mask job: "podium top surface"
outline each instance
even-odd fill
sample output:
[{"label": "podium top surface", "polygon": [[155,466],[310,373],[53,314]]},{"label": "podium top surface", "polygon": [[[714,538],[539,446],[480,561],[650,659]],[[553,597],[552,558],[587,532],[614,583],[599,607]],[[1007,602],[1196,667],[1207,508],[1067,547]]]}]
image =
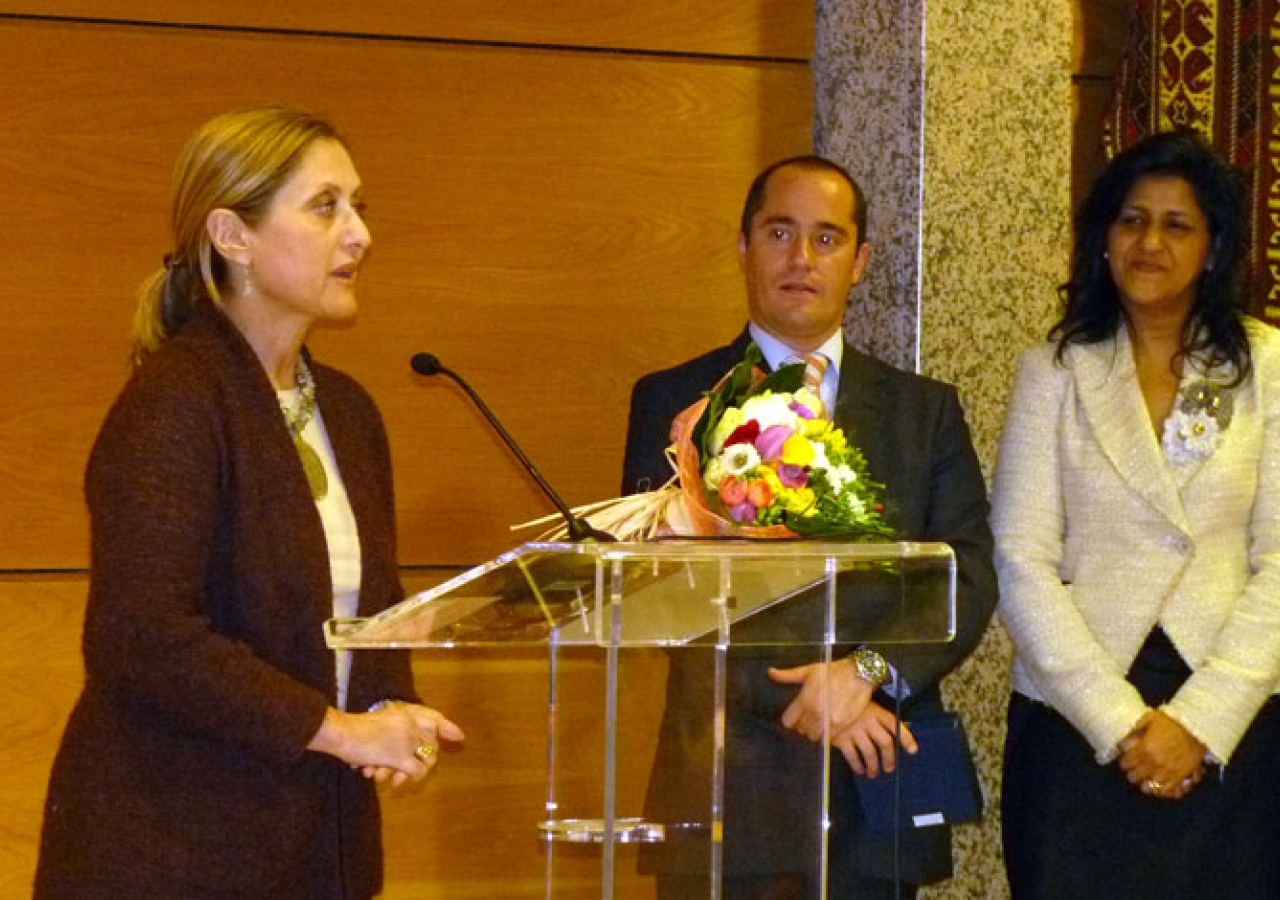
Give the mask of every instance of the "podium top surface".
[{"label": "podium top surface", "polygon": [[531,542],[520,546],[368,619],[335,619],[326,624],[326,641],[335,649],[512,645],[590,644],[601,646],[683,646],[693,644],[820,645],[870,642],[907,643],[947,641],[954,636],[955,555],[946,544],[917,542],[872,543],[801,540],[681,540],[621,543]]}]

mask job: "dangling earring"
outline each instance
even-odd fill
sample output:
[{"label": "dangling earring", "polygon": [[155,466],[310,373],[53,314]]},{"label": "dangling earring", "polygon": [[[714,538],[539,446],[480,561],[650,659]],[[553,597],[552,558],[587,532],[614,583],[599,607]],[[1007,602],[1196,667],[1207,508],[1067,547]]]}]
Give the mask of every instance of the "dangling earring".
[{"label": "dangling earring", "polygon": [[253,270],[251,259],[244,264],[242,272],[242,295],[247,296],[251,295],[254,291]]},{"label": "dangling earring", "polygon": [[1103,260],[1109,260],[1109,251],[1105,250],[1104,249],[1102,256]]}]

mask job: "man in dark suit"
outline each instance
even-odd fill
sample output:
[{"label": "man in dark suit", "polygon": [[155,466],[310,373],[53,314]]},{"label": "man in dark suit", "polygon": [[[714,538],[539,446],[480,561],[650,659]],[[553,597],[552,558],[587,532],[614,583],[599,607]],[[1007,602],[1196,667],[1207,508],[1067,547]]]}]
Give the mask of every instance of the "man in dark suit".
[{"label": "man in dark suit", "polygon": [[[894,369],[846,345],[840,332],[849,294],[867,265],[866,204],[860,187],[841,167],[820,157],[799,157],[775,163],[753,181],[744,206],[738,248],[747,290],[750,325],[733,343],[677,367],[640,378],[633,391],[624,469],[624,493],[660,487],[672,474],[664,454],[673,418],[738,364],[753,339],[771,368],[819,353],[827,362],[820,394],[836,425],[864,452],[872,478],[883,485],[887,519],[904,540],[944,541],[953,547],[958,562],[956,638],[950,643],[890,653],[885,647],[858,647],[829,665],[788,658],[761,662],[758,652],[730,652],[726,764],[725,897],[732,898],[815,897],[811,864],[821,833],[802,827],[803,803],[796,794],[811,796],[822,767],[813,764],[814,744],[822,735],[824,682],[831,682],[830,743],[840,753],[831,760],[831,829],[829,837],[829,895],[836,900],[912,897],[916,887],[951,875],[950,834],[946,826],[877,832],[865,826],[854,780],[895,770],[898,749],[916,750],[909,727],[896,728],[898,711],[904,720],[942,709],[938,681],[976,647],[993,611],[997,595],[985,486],[956,391],[952,386]],[[705,693],[706,665],[696,650],[671,654],[667,710],[650,792],[650,809],[679,819],[679,805],[700,796],[701,786],[682,780],[707,742],[700,716],[689,714],[690,694]],[[702,865],[670,847],[655,865],[663,898],[707,897]]]}]

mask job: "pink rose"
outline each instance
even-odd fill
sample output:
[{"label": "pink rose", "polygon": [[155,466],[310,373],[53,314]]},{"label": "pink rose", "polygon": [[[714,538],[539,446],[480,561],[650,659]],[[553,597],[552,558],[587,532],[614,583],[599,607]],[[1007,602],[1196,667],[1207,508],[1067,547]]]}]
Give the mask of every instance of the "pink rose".
[{"label": "pink rose", "polygon": [[729,507],[733,507],[746,501],[748,491],[746,482],[734,475],[728,474],[722,480],[719,486],[719,495],[723,503]]}]

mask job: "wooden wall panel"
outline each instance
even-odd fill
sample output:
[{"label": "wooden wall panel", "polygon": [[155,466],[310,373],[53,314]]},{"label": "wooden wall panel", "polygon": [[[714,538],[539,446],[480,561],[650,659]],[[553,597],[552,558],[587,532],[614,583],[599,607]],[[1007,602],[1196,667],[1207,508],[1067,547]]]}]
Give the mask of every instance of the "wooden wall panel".
[{"label": "wooden wall panel", "polygon": [[1125,48],[1132,11],[1132,0],[1072,0],[1074,35],[1072,57],[1073,133],[1071,185],[1073,208],[1082,201],[1094,179],[1106,164],[1103,136],[1104,119],[1110,104],[1120,61]]},{"label": "wooden wall panel", "polygon": [[111,20],[348,33],[386,36],[514,43],[781,58],[803,60],[811,56],[813,2],[799,3],[789,0],[703,0],[693,4],[680,0],[502,0],[416,0],[410,3],[403,0],[314,0],[310,3],[245,0],[25,0],[12,13]]},{"label": "wooden wall panel", "polygon": [[[167,250],[167,174],[182,141],[201,120],[230,108],[269,102],[297,103],[331,115],[348,135],[369,195],[376,252],[362,282],[362,321],[353,329],[316,335],[315,352],[363,380],[384,410],[396,457],[403,562],[416,564],[479,562],[519,540],[505,526],[550,509],[453,386],[417,379],[407,368],[411,353],[428,348],[470,379],[571,503],[611,496],[617,487],[629,386],[638,375],[730,339],[746,317],[734,246],[737,213],[748,181],[764,163],[809,148],[812,0],[568,1],[281,2],[159,0],[34,0],[0,13],[0,54],[10,91],[0,114],[0,169],[11,211],[3,227],[5,339],[0,345],[0,616],[0,732],[7,765],[0,777],[0,900],[29,896],[43,796],[54,749],[83,678],[79,647],[88,554],[80,478],[98,424],[124,379],[132,290]],[[388,898],[538,896],[533,824],[543,811],[545,660],[528,655],[502,660],[475,654],[416,659],[422,692],[466,727],[471,739],[419,796],[387,803]],[[648,770],[665,662],[658,654],[634,657],[627,686],[625,803],[637,806]],[[568,683],[586,694],[599,690],[598,660],[567,660]],[[598,755],[598,724],[591,713],[579,718],[581,753]],[[564,860],[589,885],[596,856]],[[415,569],[405,585],[417,591],[437,576]],[[477,814],[515,806],[516,814],[496,821]],[[626,895],[647,899],[649,884],[631,882]]]},{"label": "wooden wall panel", "polygon": [[[534,900],[545,896],[546,846],[539,841],[537,826],[547,815],[548,661],[544,653],[456,651],[420,651],[416,666],[420,691],[466,729],[468,738],[462,750],[444,753],[441,767],[421,793],[405,798],[390,798],[384,805],[389,900],[452,900],[456,898]],[[576,649],[562,652],[559,667],[557,814],[562,818],[596,818],[602,809],[604,666],[599,652]],[[666,659],[660,651],[623,651],[619,741],[619,815],[640,816],[656,743]],[[552,865],[556,879],[581,886],[579,891],[557,892],[557,897],[599,898],[600,848],[556,845]],[[638,900],[653,896],[650,879],[636,875],[635,848],[621,848],[617,870],[622,883],[615,896]]]},{"label": "wooden wall panel", "polygon": [[[537,824],[546,816],[548,659],[539,651],[417,651],[414,660],[420,694],[463,727],[469,739],[462,747],[446,748],[440,768],[419,792],[384,802],[388,900],[480,900],[542,897],[545,848],[537,839]],[[24,580],[0,579],[0,614],[7,625],[0,633],[0,714],[5,764],[0,770],[0,899],[30,897],[46,783],[58,740],[84,679],[78,643],[87,585],[82,578]],[[560,661],[560,727],[567,736],[560,750],[562,815],[598,815],[599,770],[603,752],[601,717],[604,678],[601,657],[595,650],[565,650]],[[655,746],[666,660],[659,651],[624,651],[620,698],[622,710],[619,811],[639,815]],[[586,900],[600,863],[594,848],[557,848],[556,873],[569,880],[580,879]],[[621,858],[631,900],[652,896],[649,880],[635,875],[633,851],[623,850]],[[424,589],[427,579],[408,577],[411,589]]]},{"label": "wooden wall panel", "polygon": [[79,577],[27,581],[10,578],[0,579],[0,670],[0,744],[5,765],[0,766],[0,899],[13,900],[30,897],[45,791],[56,747],[84,679],[79,645],[87,584]]},{"label": "wooden wall panel", "polygon": [[484,559],[515,542],[506,526],[551,510],[455,389],[412,377],[406,360],[427,348],[472,381],[571,504],[612,496],[617,490],[629,386],[638,375],[731,338],[745,318],[733,244],[737,213],[750,176],[772,158],[808,149],[810,116],[809,73],[805,65],[442,45],[0,19],[0,53],[16,93],[0,113],[0,172],[16,214],[6,227],[6,340],[0,347],[0,476],[7,488],[0,505],[0,569],[77,568],[88,560],[79,480],[93,433],[123,378],[132,289],[167,250],[166,174],[182,140],[199,121],[228,108],[283,99],[332,113],[347,133],[370,196],[375,255],[362,283],[362,321],[355,329],[318,336],[313,345],[324,359],[348,369],[368,386],[386,414],[396,459],[404,562],[458,564]]}]

